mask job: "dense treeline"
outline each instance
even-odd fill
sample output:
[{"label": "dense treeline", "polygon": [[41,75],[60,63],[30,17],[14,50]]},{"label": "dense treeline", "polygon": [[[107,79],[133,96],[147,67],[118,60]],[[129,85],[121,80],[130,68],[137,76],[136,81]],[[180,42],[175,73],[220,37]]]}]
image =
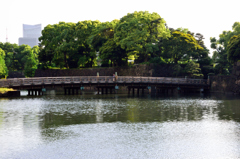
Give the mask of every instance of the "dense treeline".
[{"label": "dense treeline", "polygon": [[17,44],[3,43],[0,42],[0,78],[4,78],[7,76],[9,71],[23,71],[25,75],[25,76],[30,77],[34,76],[35,72],[36,68],[37,70],[38,60],[39,48],[38,46],[34,46],[32,49],[31,47],[27,45],[23,45],[19,46]]},{"label": "dense treeline", "polygon": [[222,34],[220,34],[218,39],[214,38],[216,37],[210,39],[211,41],[211,48],[215,49],[214,50],[212,58],[214,65],[214,70],[215,74],[230,74],[232,70],[233,66],[233,63],[238,61],[239,59],[240,61],[240,43],[239,38],[235,38],[240,36],[240,22],[235,22],[232,27],[232,31],[223,31]]},{"label": "dense treeline", "polygon": [[168,28],[166,21],[156,13],[151,13],[141,11],[127,14],[119,20],[114,20],[110,22],[90,21],[80,21],[77,23],[71,23],[59,22],[58,24],[48,25],[42,30],[42,35],[39,39],[41,44],[32,48],[26,45],[17,46],[16,44],[0,43],[0,71],[1,77],[6,76],[8,71],[24,70],[25,76],[30,77],[34,75],[34,71],[38,68],[43,69],[54,68],[87,68],[95,66],[111,67],[116,66],[125,66],[129,65],[129,61],[134,61],[134,64],[162,63],[175,65],[177,75],[200,76],[205,75],[206,78],[209,73],[222,74],[228,74],[231,70],[232,62],[236,62],[239,56],[239,42],[240,24],[234,22],[233,31],[223,32],[218,40],[215,38],[211,38],[211,47],[215,50],[212,60],[209,56],[209,51],[204,44],[203,39],[203,35],[199,33],[193,33],[187,29],[179,28],[178,29]]},{"label": "dense treeline", "polygon": [[183,63],[187,64],[191,60],[191,65],[196,66],[196,76],[197,73],[201,74],[198,67],[203,67],[204,63],[208,66],[210,59],[208,56],[209,52],[206,48],[203,42],[203,36],[199,32],[195,35],[186,29],[169,29],[166,24],[165,20],[156,13],[143,12],[141,11],[128,14],[120,19],[102,23],[98,21],[83,21],[76,23],[69,23],[61,22],[58,24],[50,25],[46,26],[42,32],[42,35],[39,39],[41,42],[40,46],[39,61],[42,68],[56,67],[65,68],[91,67],[100,63],[103,66],[127,66],[129,60],[134,60],[134,64],[149,63],[169,63],[178,64]]}]

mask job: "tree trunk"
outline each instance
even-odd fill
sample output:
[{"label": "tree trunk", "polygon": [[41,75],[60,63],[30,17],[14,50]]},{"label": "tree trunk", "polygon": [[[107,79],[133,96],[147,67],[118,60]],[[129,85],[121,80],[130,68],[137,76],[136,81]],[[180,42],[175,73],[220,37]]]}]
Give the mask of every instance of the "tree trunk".
[{"label": "tree trunk", "polygon": [[64,54],[64,60],[65,66],[68,70],[69,68],[66,56],[67,56],[65,51]]}]

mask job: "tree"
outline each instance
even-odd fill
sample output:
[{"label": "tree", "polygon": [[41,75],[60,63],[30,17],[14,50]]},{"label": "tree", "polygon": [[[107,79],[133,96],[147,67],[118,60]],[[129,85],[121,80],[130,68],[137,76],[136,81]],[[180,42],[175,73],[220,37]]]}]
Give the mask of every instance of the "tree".
[{"label": "tree", "polygon": [[230,40],[227,47],[227,54],[228,60],[232,63],[234,63],[238,61],[239,59],[240,61],[240,34],[238,35],[234,35]]},{"label": "tree", "polygon": [[227,56],[226,51],[223,45],[219,43],[221,42],[215,38],[211,38],[210,41],[211,39],[211,48],[214,49],[212,58],[215,65],[214,68],[215,74],[229,74],[230,64],[227,59]]},{"label": "tree", "polygon": [[184,70],[186,74],[187,72],[188,76],[193,77],[199,77],[204,75],[202,74],[201,73],[201,68],[199,68],[199,64],[192,61],[189,61],[185,67]]},{"label": "tree", "polygon": [[197,41],[191,34],[182,32],[176,30],[175,32],[174,29],[171,33],[171,37],[169,39],[163,40],[163,58],[168,59],[170,59],[170,61],[176,64],[177,64],[179,60],[182,60],[189,61],[191,57],[195,56],[195,54],[199,51],[204,49],[199,45]]},{"label": "tree", "polygon": [[5,63],[8,69],[8,70],[13,71],[19,70],[18,69],[18,60],[16,58],[16,54],[17,54],[16,50],[17,50],[19,46],[16,44],[11,44],[7,42],[8,43],[0,43],[0,47],[3,51],[4,49],[5,55],[6,53],[5,58]]},{"label": "tree", "polygon": [[240,34],[240,22],[235,22],[232,27],[232,31],[223,31],[222,34],[219,35],[219,39],[213,38],[212,37],[210,38],[211,44],[211,48],[214,49],[213,56],[212,58],[215,65],[214,69],[216,74],[229,74],[232,68],[232,65],[228,60],[227,50],[228,44],[232,36]]},{"label": "tree", "polygon": [[76,38],[75,43],[75,47],[77,48],[77,52],[79,55],[78,65],[82,67],[92,67],[93,65],[96,61],[96,50],[92,46],[90,41],[89,40],[89,39],[98,28],[99,25],[101,25],[101,22],[99,21],[92,21],[88,20],[90,21],[81,21],[76,24],[76,28],[75,35]]},{"label": "tree", "polygon": [[38,63],[38,58],[39,48],[38,46],[34,46],[32,49],[29,45],[24,45],[24,44],[19,46],[16,44],[4,43],[0,43],[0,49],[1,47],[4,51],[6,55],[4,56],[5,62],[6,65],[9,71],[15,71],[24,70],[24,67],[27,60],[26,56],[28,53],[28,52],[32,50],[34,55],[34,57],[37,63]]},{"label": "tree", "polygon": [[42,31],[42,36],[40,37],[39,38],[40,43],[39,48],[40,49],[39,56],[39,61],[40,65],[44,68],[47,68],[53,65],[54,61],[53,61],[55,50],[58,44],[56,40],[53,39],[58,36],[59,36],[59,32],[56,31],[58,26],[58,24],[50,25],[49,23]]},{"label": "tree", "polygon": [[46,26],[42,32],[42,36],[38,39],[41,41],[40,46],[39,60],[41,64],[46,68],[52,65],[60,66],[58,67],[63,68],[63,67],[67,68],[88,67],[92,67],[95,61],[96,57],[96,52],[92,46],[88,43],[88,39],[92,34],[100,23],[99,21],[80,21],[77,23],[71,23],[59,22],[59,24],[50,25]]},{"label": "tree", "polygon": [[[60,66],[61,68],[66,67],[64,68],[69,68],[71,62],[68,60],[70,59],[72,54],[71,54],[74,49],[73,45],[75,26],[76,26],[75,23],[68,23],[63,22],[59,23],[57,28],[56,31],[60,33],[53,39],[55,40],[57,44],[54,52],[54,56],[53,61],[54,61],[56,65]],[[72,62],[74,62],[73,60]]]},{"label": "tree", "polygon": [[142,62],[147,62],[151,56],[152,57],[157,56],[156,53],[159,49],[158,45],[157,45],[160,39],[162,39],[170,37],[170,31],[166,28],[165,24],[165,20],[160,17],[161,16],[156,13],[150,13],[146,11],[145,12],[141,11],[139,12],[135,11],[134,13],[128,14],[120,19],[120,21],[116,27],[116,30],[114,36],[114,40],[116,41],[117,45],[120,45],[122,49],[126,49],[127,52],[128,50],[128,56],[133,55],[137,62],[141,63]]},{"label": "tree", "polygon": [[126,50],[121,48],[121,46],[116,43],[114,39],[115,29],[116,25],[118,24],[119,20],[114,20],[111,22],[106,22],[101,24],[99,28],[96,31],[89,39],[89,41],[92,47],[98,52],[99,52],[99,56],[102,61],[102,64],[107,64],[108,66],[109,61],[111,62],[111,66],[122,66],[127,64],[127,59],[128,59]]},{"label": "tree", "polygon": [[37,64],[38,64],[36,60],[34,55],[33,50],[30,50],[26,56],[25,59],[26,57],[26,61],[24,67],[24,75],[27,77],[34,77],[36,69],[37,69]]},{"label": "tree", "polygon": [[5,64],[5,59],[4,61],[5,53],[0,47],[0,78],[4,78],[7,77],[8,73],[8,70]]}]

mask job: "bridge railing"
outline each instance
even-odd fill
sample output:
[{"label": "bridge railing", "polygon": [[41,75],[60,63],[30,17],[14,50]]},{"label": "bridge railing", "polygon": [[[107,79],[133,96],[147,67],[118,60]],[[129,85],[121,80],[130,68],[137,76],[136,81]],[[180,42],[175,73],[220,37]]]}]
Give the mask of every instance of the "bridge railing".
[{"label": "bridge railing", "polygon": [[208,81],[209,80],[197,79],[175,78],[165,77],[146,77],[126,76],[118,76],[114,78],[111,76],[75,76],[71,77],[49,77],[29,78],[23,78],[5,79],[1,79],[0,82],[0,87],[22,86],[34,85],[38,85],[59,84],[70,84],[91,83],[148,83],[152,84],[150,83],[177,84],[205,84],[205,85],[209,84]]}]

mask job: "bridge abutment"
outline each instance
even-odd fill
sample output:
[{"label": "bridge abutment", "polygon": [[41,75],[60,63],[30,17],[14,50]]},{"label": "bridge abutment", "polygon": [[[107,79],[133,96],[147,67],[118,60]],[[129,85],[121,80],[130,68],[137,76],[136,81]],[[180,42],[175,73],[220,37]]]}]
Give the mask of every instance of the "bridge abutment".
[{"label": "bridge abutment", "polygon": [[[64,94],[67,95],[76,95],[74,94],[78,95],[79,93],[80,88],[78,87],[65,87],[64,90]],[[81,95],[81,90],[80,93]]]},{"label": "bridge abutment", "polygon": [[28,96],[39,96],[43,95],[43,93],[42,89],[29,89],[27,90],[28,92]]},{"label": "bridge abutment", "polygon": [[140,89],[142,89],[142,94],[144,94],[144,89],[147,89],[147,86],[129,86],[127,87],[129,96],[130,95],[132,90],[132,95],[136,94],[135,93],[135,89],[137,89],[137,95],[141,94],[140,93]]},{"label": "bridge abutment", "polygon": [[115,86],[96,86],[97,90],[97,94],[100,94],[100,90],[101,90],[101,94],[108,94],[108,89],[110,93],[111,94],[115,93]]}]

